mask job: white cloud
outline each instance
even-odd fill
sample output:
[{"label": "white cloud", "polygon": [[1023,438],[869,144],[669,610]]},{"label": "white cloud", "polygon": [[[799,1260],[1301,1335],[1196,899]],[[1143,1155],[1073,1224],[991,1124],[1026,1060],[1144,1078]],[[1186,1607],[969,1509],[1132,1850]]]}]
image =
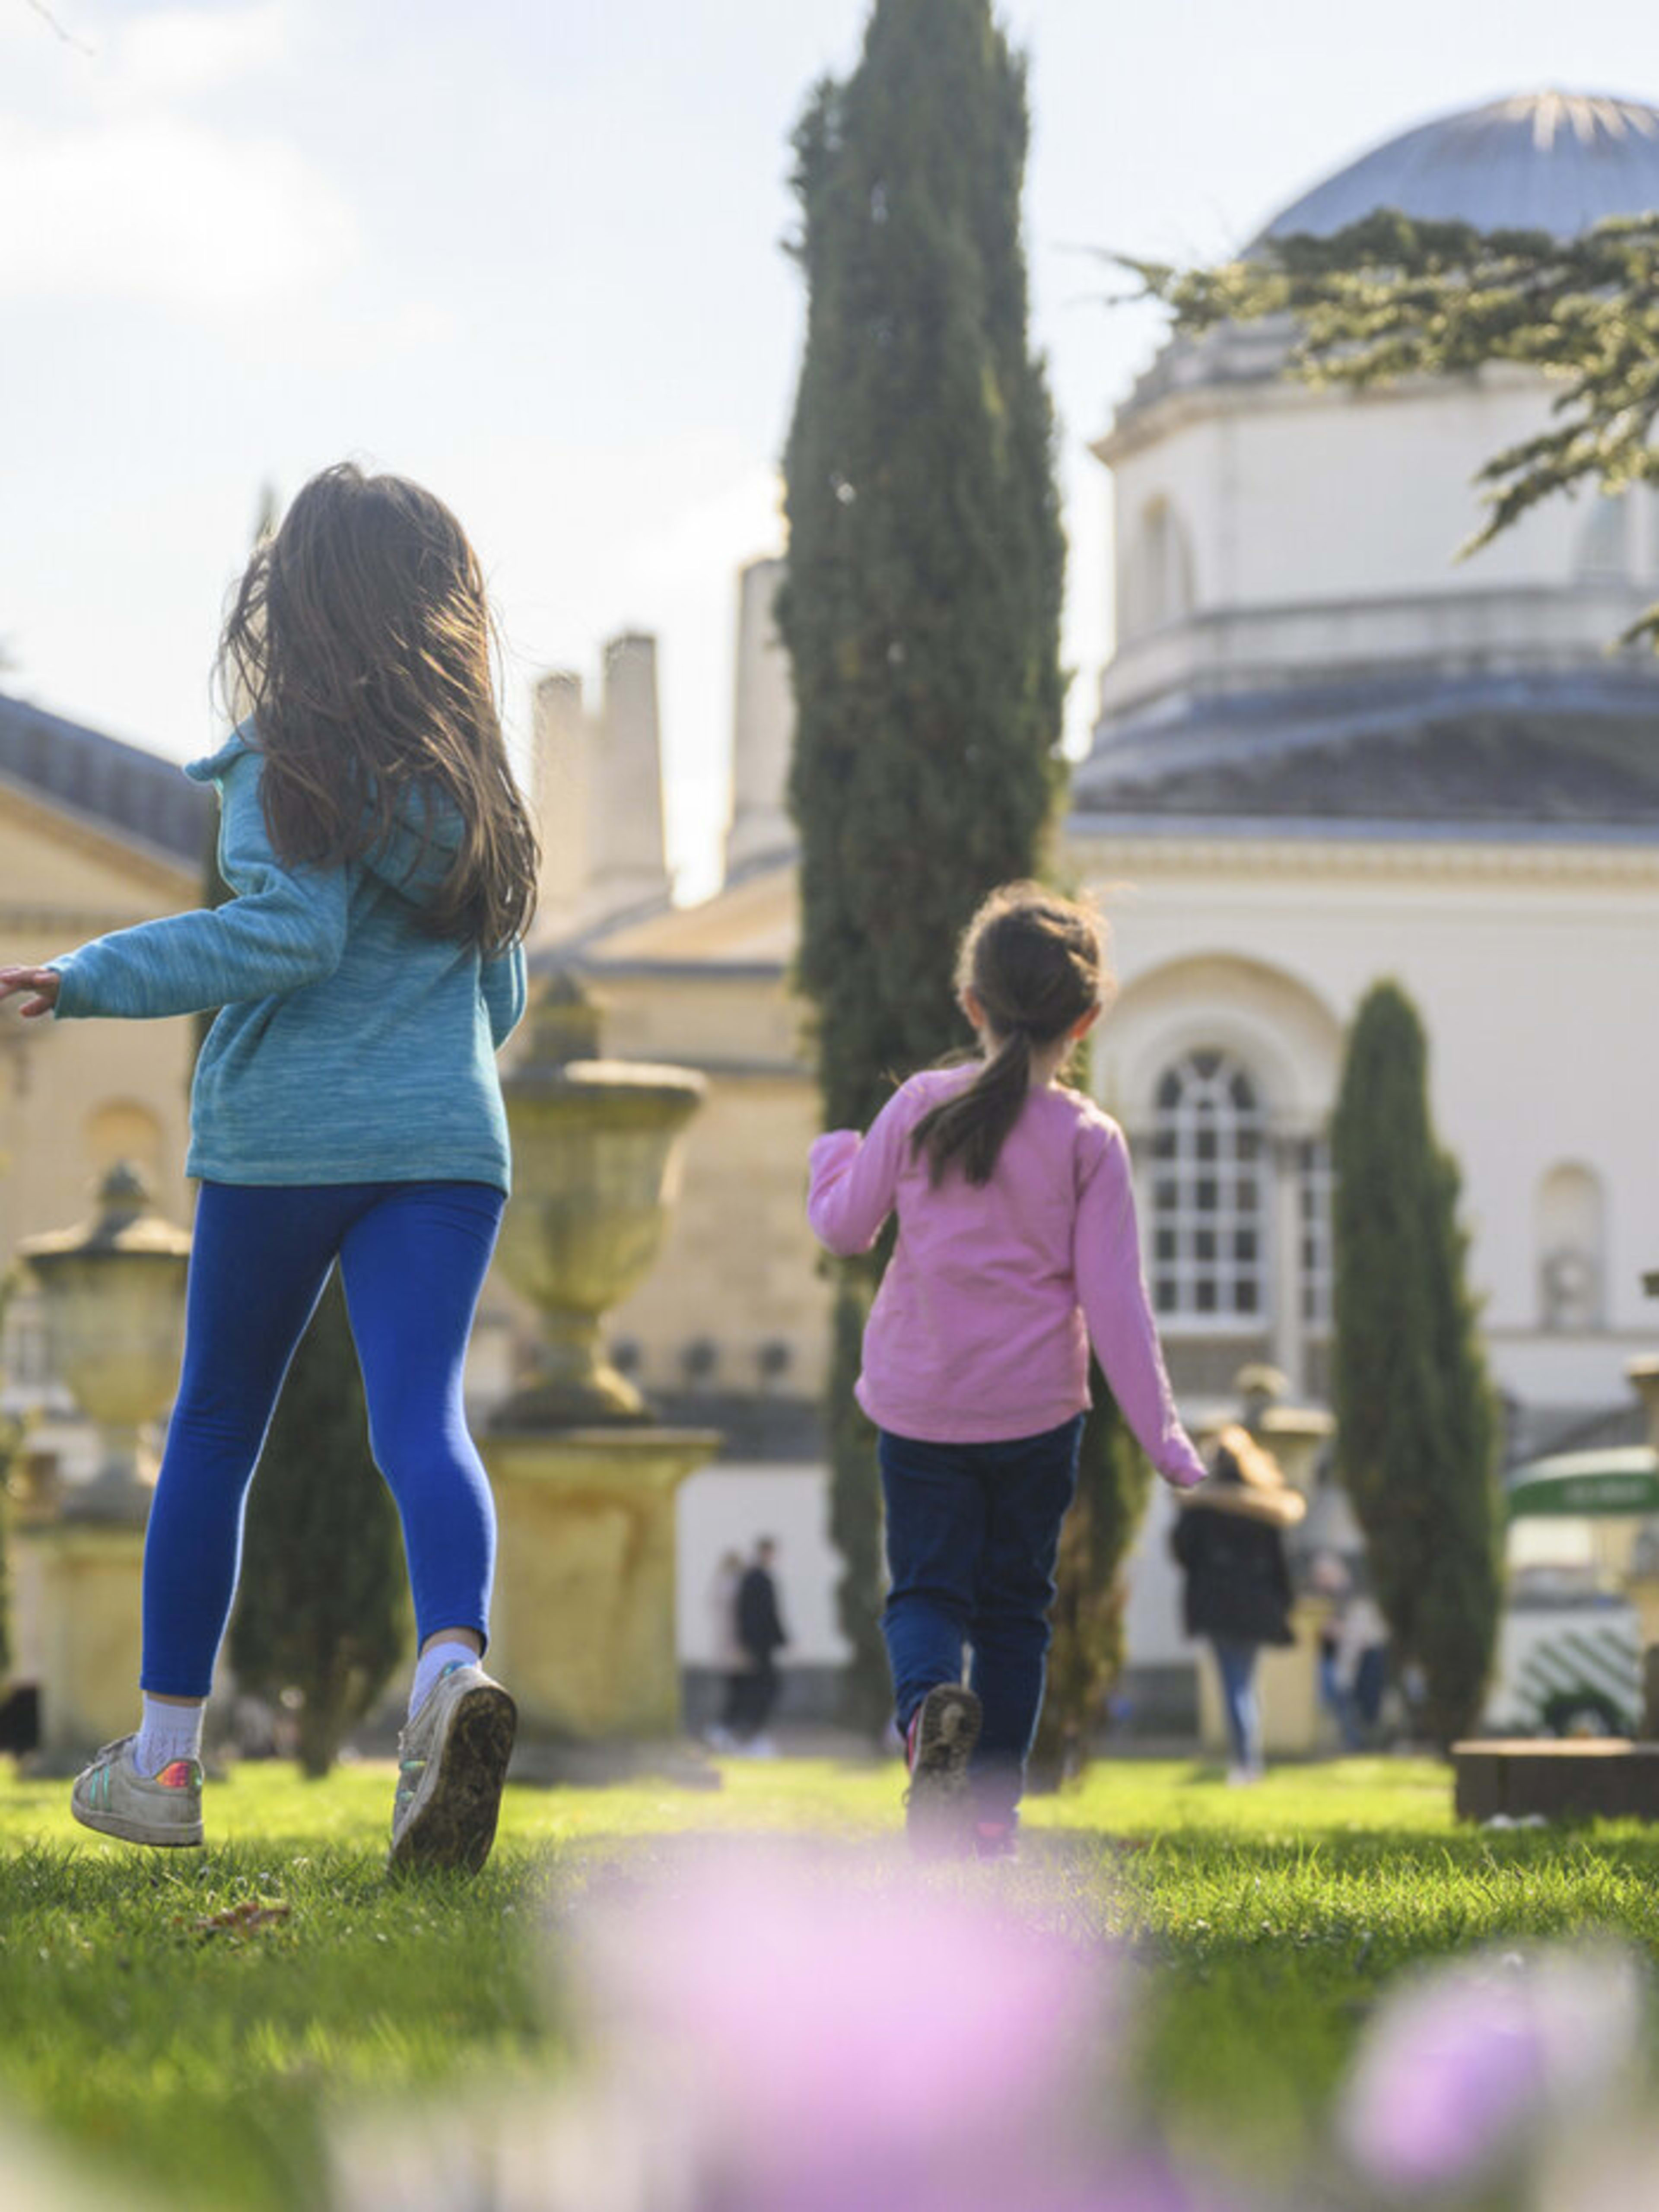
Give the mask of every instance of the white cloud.
[{"label": "white cloud", "polygon": [[290,42],[291,15],[283,0],[262,0],[262,3],[233,9],[165,8],[141,15],[125,28],[113,52],[112,88],[118,96],[144,102],[163,100],[187,100],[270,67],[283,58]]},{"label": "white cloud", "polygon": [[52,132],[0,119],[0,204],[9,218],[0,228],[0,295],[136,297],[206,311],[237,311],[304,288],[342,266],[356,248],[356,223],[348,204],[295,149],[280,141],[230,137],[182,119],[154,115]]},{"label": "white cloud", "polygon": [[[246,5],[124,7],[112,35],[70,53],[36,17],[26,47],[9,14],[0,131],[0,297],[137,299],[215,314],[241,312],[258,301],[284,301],[336,271],[356,250],[355,214],[337,187],[282,131],[234,130],[210,106],[232,86],[272,77],[293,63],[302,33],[303,0],[253,0]],[[64,27],[80,38],[85,28],[65,0]]]}]

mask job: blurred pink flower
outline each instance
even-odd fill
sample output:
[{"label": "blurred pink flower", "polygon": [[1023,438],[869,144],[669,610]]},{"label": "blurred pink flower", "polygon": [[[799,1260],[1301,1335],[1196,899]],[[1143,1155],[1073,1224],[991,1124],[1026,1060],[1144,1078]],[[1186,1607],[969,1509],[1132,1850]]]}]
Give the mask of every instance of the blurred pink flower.
[{"label": "blurred pink flower", "polygon": [[1100,2132],[1122,1972],[1101,1944],[1073,1944],[1016,1922],[969,1890],[946,1888],[847,1865],[753,1853],[714,1858],[632,1899],[595,1908],[580,1954],[588,2011],[615,2066],[638,2081],[642,2069],[657,2078],[661,2095],[692,2114],[720,2184],[710,2203],[782,2212],[977,2212],[980,2206],[1034,2212],[1161,2212],[1171,2197],[1079,2189]]},{"label": "blurred pink flower", "polygon": [[1407,2191],[1467,2182],[1524,2149],[1540,2128],[1594,2116],[1626,2081],[1643,2020],[1644,1988],[1632,1958],[1608,1947],[1486,1957],[1419,1977],[1383,2001],[1364,2039],[1342,2100],[1339,2128],[1351,2158],[1375,2183]]}]

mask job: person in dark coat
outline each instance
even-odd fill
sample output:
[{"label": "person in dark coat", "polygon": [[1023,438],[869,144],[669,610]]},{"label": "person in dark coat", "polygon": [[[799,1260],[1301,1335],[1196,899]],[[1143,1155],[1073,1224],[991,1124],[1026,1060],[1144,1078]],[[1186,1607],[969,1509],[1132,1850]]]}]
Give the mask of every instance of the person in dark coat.
[{"label": "person in dark coat", "polygon": [[771,1749],[764,1730],[776,1701],[778,1688],[777,1654],[789,1641],[781,1619],[774,1569],[777,1547],[770,1538],[758,1540],[753,1559],[738,1584],[736,1608],[737,1638],[747,1662],[744,1699],[734,1726],[739,1742],[753,1754]]},{"label": "person in dark coat", "polygon": [[1263,1765],[1255,1680],[1261,1648],[1293,1643],[1290,1622],[1292,1592],[1283,1533],[1303,1519],[1306,1502],[1285,1480],[1276,1462],[1243,1428],[1224,1429],[1214,1450],[1212,1481],[1184,1499],[1171,1539],[1175,1557],[1185,1573],[1184,1622],[1188,1635],[1208,1640],[1216,1658],[1233,1756],[1230,1781],[1248,1782],[1259,1778]]}]

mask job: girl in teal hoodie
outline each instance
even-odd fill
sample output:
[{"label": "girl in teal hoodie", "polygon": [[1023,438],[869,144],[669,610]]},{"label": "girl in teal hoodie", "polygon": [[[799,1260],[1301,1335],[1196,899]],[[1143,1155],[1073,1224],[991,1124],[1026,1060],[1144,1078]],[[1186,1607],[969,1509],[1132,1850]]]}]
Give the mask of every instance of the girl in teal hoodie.
[{"label": "girl in teal hoodie", "polygon": [[340,1266],[368,1401],[373,1448],[402,1516],[420,1647],[392,1827],[394,1865],[481,1865],[489,1848],[516,1717],[511,1698],[483,1669],[495,1547],[494,1506],[461,1405],[464,1352],[509,1184],[509,1152],[494,1055],[520,1017],[538,860],[535,835],[506,756],[494,695],[489,617],[477,557],[448,509],[416,485],[343,465],[309,482],[242,577],[222,638],[219,672],[240,724],[221,750],[185,771],[220,797],[219,865],[233,900],[109,935],[35,969],[0,968],[0,1000],[22,994],[25,1018],[160,1017],[219,1010],[196,1067],[187,1171],[201,1180],[189,1279],[185,1358],[145,1542],[141,1727],[100,1754],[74,1784],[75,1817],[104,1833],[158,1845],[202,1842],[202,1714],[237,1580],[244,1499],[289,1363],[333,1266]]}]

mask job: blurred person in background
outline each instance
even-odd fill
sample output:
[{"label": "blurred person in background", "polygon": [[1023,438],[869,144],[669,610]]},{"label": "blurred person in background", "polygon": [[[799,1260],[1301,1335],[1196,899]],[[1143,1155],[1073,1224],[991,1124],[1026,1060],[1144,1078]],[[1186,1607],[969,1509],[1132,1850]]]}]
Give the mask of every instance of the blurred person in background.
[{"label": "blurred person in background", "polygon": [[1217,1665],[1231,1752],[1231,1783],[1247,1784],[1260,1778],[1264,1765],[1255,1676],[1261,1648],[1294,1643],[1289,1620],[1293,1594],[1283,1535],[1305,1516],[1305,1500],[1286,1483],[1276,1460],[1241,1425],[1223,1430],[1213,1450],[1212,1480],[1200,1491],[1183,1498],[1171,1539],[1174,1555],[1185,1576],[1183,1616],[1187,1634],[1209,1642]]}]

